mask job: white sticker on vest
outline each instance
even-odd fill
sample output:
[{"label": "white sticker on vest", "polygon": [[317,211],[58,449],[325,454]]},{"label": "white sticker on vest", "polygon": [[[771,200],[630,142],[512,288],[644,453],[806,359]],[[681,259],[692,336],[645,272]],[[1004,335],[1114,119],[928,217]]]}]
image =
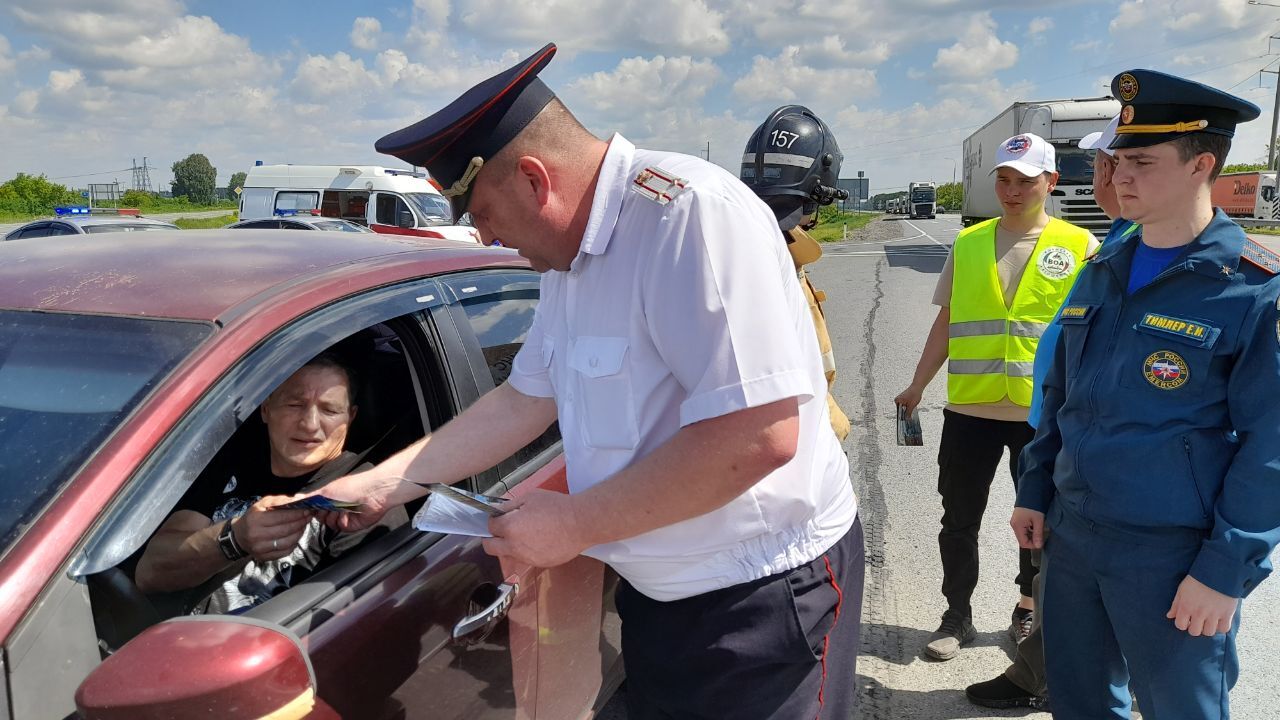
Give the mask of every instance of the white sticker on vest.
[{"label": "white sticker on vest", "polygon": [[1045,277],[1051,280],[1061,280],[1070,277],[1076,269],[1076,260],[1073,254],[1065,248],[1057,246],[1051,246],[1042,251],[1036,261],[1039,272]]}]

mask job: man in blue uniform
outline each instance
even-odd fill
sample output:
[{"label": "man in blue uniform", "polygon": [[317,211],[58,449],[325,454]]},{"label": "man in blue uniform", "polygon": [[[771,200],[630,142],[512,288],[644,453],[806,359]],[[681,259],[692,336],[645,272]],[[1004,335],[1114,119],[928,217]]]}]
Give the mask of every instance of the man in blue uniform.
[{"label": "man in blue uniform", "polygon": [[1258,117],[1258,107],[1209,87],[1153,71],[1131,70],[1113,79],[1113,93],[1124,103],[1114,142],[1118,162],[1113,176],[1122,216],[1141,226],[1129,236],[1106,245],[1081,273],[1071,299],[1059,316],[1062,333],[1045,386],[1037,437],[1025,451],[1012,527],[1023,547],[1041,547],[1046,524],[1051,531],[1042,569],[1046,663],[1056,718],[1130,717],[1129,683],[1145,718],[1227,718],[1228,694],[1238,675],[1235,641],[1240,601],[1270,573],[1269,557],[1280,536],[1280,378],[1280,259],[1249,241],[1239,227],[1211,205],[1210,188],[1227,155],[1236,124]]}]

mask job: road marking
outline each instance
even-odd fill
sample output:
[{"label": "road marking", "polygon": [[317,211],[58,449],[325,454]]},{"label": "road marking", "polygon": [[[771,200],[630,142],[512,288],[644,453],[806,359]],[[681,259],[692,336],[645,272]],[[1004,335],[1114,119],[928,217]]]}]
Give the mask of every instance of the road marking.
[{"label": "road marking", "polygon": [[937,240],[910,221],[904,219],[903,222],[910,226],[923,236],[928,238],[936,244],[945,248],[947,247],[945,244]]}]

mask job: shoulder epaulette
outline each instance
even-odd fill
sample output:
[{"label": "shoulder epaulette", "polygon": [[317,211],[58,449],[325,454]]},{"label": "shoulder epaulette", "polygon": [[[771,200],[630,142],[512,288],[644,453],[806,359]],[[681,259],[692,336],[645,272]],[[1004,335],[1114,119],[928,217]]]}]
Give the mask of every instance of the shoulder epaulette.
[{"label": "shoulder epaulette", "polygon": [[1259,268],[1273,276],[1280,274],[1280,255],[1251,239],[1246,238],[1241,254],[1241,259]]},{"label": "shoulder epaulette", "polygon": [[687,187],[689,181],[653,167],[647,167],[637,175],[632,184],[632,190],[661,205],[666,205],[677,195]]}]

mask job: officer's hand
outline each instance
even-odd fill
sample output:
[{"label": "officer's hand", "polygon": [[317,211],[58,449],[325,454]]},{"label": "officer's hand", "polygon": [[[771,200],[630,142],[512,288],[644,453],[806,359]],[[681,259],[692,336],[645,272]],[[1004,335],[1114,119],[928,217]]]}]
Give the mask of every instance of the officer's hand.
[{"label": "officer's hand", "polygon": [[1192,636],[1206,636],[1230,632],[1239,600],[1212,589],[1188,575],[1180,584],[1171,607],[1165,617],[1173,620],[1176,627]]},{"label": "officer's hand", "polygon": [[390,496],[405,481],[398,477],[378,477],[365,472],[342,477],[327,484],[318,490],[299,496],[295,499],[317,495],[322,495],[333,500],[362,503],[359,512],[321,512],[317,515],[325,525],[341,532],[356,532],[377,524],[386,512],[393,507]]},{"label": "officer's hand", "polygon": [[311,511],[298,509],[282,510],[271,510],[273,506],[289,503],[293,498],[285,496],[267,496],[260,499],[241,516],[232,522],[232,528],[237,544],[247,552],[257,563],[280,559],[291,554],[302,536],[313,514]]},{"label": "officer's hand", "polygon": [[904,407],[908,416],[912,413],[921,402],[923,393],[923,388],[917,388],[911,385],[894,399],[895,405]]},{"label": "officer's hand", "polygon": [[1016,507],[1011,516],[1010,524],[1021,548],[1030,549],[1042,549],[1043,541],[1044,513],[1026,508]]},{"label": "officer's hand", "polygon": [[580,555],[589,545],[577,539],[580,535],[576,529],[572,498],[566,494],[539,489],[533,491],[513,504],[513,509],[501,515],[489,519],[489,530],[495,537],[483,540],[484,550],[491,555],[514,559],[518,563],[544,568],[558,566]]}]

